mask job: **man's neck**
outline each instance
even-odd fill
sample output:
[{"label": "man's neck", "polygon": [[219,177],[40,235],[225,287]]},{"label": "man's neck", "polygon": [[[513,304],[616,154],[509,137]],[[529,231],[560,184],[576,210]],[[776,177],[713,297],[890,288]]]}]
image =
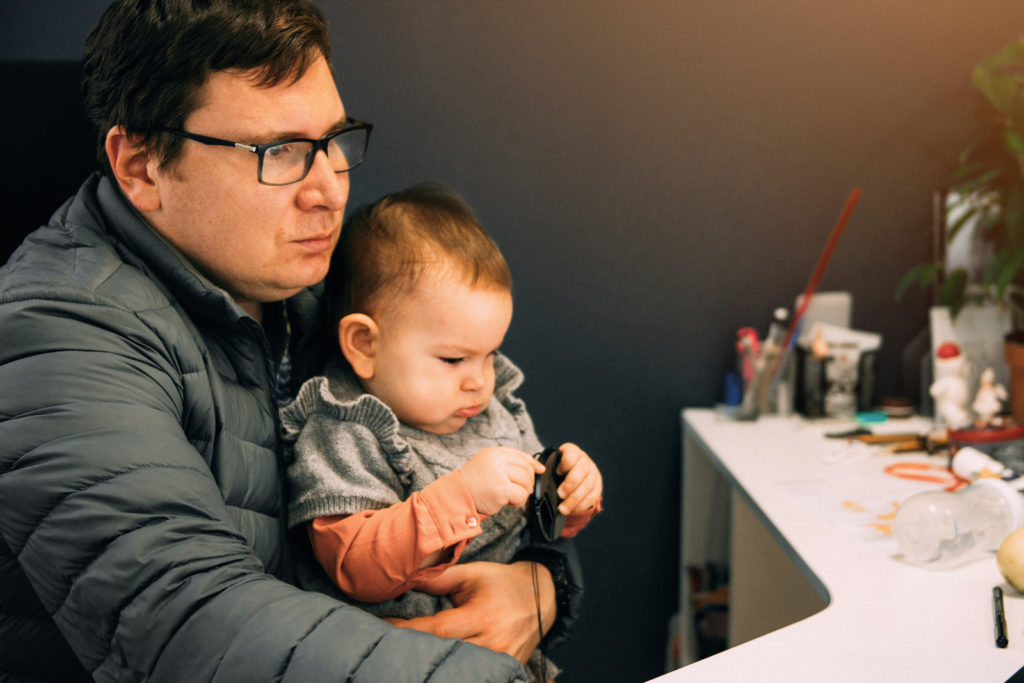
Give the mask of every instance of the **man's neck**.
[{"label": "man's neck", "polygon": [[257,322],[262,324],[262,306],[261,302],[247,301],[245,302],[239,302],[239,306],[247,313],[254,318]]}]

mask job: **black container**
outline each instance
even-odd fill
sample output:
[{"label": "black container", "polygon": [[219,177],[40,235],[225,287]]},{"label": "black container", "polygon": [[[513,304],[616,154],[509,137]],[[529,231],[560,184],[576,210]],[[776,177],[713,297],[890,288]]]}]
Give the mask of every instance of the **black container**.
[{"label": "black container", "polygon": [[[809,351],[796,347],[797,368],[796,379],[796,410],[808,418],[826,417],[825,408],[825,396],[828,389],[826,369],[828,363],[833,362],[832,356],[821,359],[814,358]],[[873,410],[877,403],[875,370],[877,351],[862,353],[859,358],[854,392],[857,412]]]}]

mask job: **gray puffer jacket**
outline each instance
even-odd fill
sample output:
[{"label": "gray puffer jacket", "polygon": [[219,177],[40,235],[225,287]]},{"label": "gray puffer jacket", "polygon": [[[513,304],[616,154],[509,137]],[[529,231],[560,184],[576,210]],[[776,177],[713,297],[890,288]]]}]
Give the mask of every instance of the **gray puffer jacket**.
[{"label": "gray puffer jacket", "polygon": [[[140,218],[109,181],[94,174],[45,227],[32,234],[0,273],[0,680],[77,679],[183,681],[509,681],[526,678],[515,659],[464,643],[397,628],[318,593],[304,592],[281,580],[289,564],[283,525],[281,464],[271,392],[273,345],[261,326],[195,271]],[[308,291],[287,302],[294,328],[315,315],[316,302]],[[316,354],[293,345],[293,358],[312,361]],[[296,382],[311,373],[299,367]]]}]

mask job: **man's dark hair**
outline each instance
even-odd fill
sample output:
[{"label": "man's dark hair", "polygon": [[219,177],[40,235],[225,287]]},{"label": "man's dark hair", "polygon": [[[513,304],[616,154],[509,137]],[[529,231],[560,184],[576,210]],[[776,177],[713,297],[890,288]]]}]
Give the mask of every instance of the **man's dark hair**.
[{"label": "man's dark hair", "polygon": [[97,161],[109,175],[110,169],[105,150],[105,138],[110,128],[120,125],[130,134],[158,151],[163,166],[173,161],[181,151],[182,139],[158,132],[161,127],[181,128],[189,114],[202,105],[202,89],[210,73],[228,70],[252,72],[254,85],[268,88],[288,80],[298,80],[321,54],[330,66],[330,46],[324,16],[309,0],[117,0],[105,11],[87,39],[83,59],[83,97],[87,115],[97,130]]}]

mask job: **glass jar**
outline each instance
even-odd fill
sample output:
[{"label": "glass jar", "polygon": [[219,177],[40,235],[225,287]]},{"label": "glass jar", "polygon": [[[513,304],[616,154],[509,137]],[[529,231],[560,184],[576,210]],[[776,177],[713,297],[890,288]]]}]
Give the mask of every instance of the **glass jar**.
[{"label": "glass jar", "polygon": [[996,551],[1007,535],[1024,524],[1024,496],[1007,483],[997,478],[983,478],[956,492],[930,491],[913,495],[899,506],[893,521],[893,532],[907,562],[935,569],[942,569],[961,565],[984,553]]}]

